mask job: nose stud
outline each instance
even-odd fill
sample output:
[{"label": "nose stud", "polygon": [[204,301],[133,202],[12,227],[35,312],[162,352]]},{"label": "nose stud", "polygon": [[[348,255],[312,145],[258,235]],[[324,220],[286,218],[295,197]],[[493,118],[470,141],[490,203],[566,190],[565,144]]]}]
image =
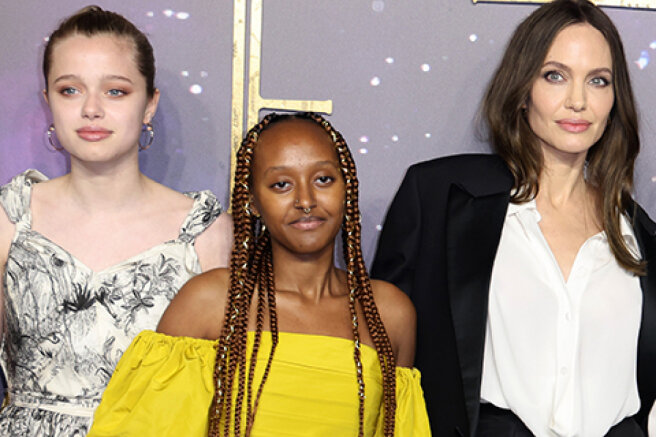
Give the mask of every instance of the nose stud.
[{"label": "nose stud", "polygon": [[308,207],[303,207],[300,205],[300,201],[299,199],[295,199],[294,204],[296,208],[300,208],[303,212],[305,214],[310,214],[311,210],[312,210],[312,206]]}]

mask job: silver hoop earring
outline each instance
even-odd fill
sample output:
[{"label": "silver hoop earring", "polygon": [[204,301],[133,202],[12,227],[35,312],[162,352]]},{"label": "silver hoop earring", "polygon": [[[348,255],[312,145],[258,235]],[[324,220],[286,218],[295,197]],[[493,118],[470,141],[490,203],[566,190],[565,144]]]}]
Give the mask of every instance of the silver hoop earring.
[{"label": "silver hoop earring", "polygon": [[[139,151],[147,150],[152,144],[154,139],[154,131],[152,123],[144,123],[141,134],[139,140]],[[144,142],[141,141],[145,133],[146,137]]]},{"label": "silver hoop earring", "polygon": [[47,149],[52,152],[60,152],[65,149],[64,148],[55,144],[55,128],[53,123],[51,123],[47,129],[46,133],[47,135],[48,142],[51,147]]}]

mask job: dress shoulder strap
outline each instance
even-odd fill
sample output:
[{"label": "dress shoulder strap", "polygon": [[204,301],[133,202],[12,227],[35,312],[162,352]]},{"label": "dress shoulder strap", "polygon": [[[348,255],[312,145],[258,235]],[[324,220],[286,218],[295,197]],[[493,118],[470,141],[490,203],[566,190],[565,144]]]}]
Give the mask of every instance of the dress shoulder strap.
[{"label": "dress shoulder strap", "polygon": [[183,194],[195,200],[190,211],[180,228],[179,239],[186,242],[191,242],[200,234],[212,224],[223,211],[221,204],[213,193],[207,190],[196,192],[187,192]]},{"label": "dress shoulder strap", "polygon": [[10,221],[15,224],[21,221],[31,222],[30,207],[32,184],[47,180],[47,177],[37,170],[29,169],[17,175],[8,183],[0,188],[0,203],[4,209]]}]

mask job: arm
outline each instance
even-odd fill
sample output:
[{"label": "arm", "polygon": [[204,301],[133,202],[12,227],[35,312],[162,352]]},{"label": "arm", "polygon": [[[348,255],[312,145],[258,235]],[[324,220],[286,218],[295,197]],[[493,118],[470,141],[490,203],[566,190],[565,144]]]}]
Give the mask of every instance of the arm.
[{"label": "arm", "polygon": [[[395,430],[394,435],[398,437],[423,436],[430,437],[431,431],[420,381],[420,372],[416,369],[411,369],[414,359],[415,345],[416,315],[414,307],[408,296],[392,284],[382,281],[371,280],[375,301],[391,342],[396,360],[396,399]],[[382,404],[379,419],[376,436],[382,435],[384,427],[384,407]]]},{"label": "arm", "polygon": [[15,225],[10,222],[8,217],[4,212],[0,212],[0,338],[3,338],[5,325],[4,318],[4,280],[5,268],[8,258],[8,253],[15,231]]},{"label": "arm", "polygon": [[223,321],[226,301],[230,278],[228,269],[214,269],[196,276],[187,282],[172,301],[160,320],[157,331],[171,336],[180,336],[214,340],[219,337]]},{"label": "arm", "polygon": [[392,284],[384,281],[372,280],[372,288],[374,295],[374,299],[392,346],[396,360],[396,364],[400,367],[412,367],[414,362],[416,335],[416,312],[414,307],[408,296],[398,288]]},{"label": "arm", "polygon": [[101,403],[95,412],[92,427],[87,437],[206,437],[208,433],[208,413],[214,393],[213,374],[216,342],[184,337],[172,337],[150,331],[142,331],[122,356],[102,397]]},{"label": "arm", "polygon": [[371,271],[371,277],[385,280],[394,284],[406,293],[412,296],[417,253],[421,240],[421,201],[416,176],[416,168],[411,167],[408,171],[388,210],[379,239],[377,249]]},{"label": "arm", "polygon": [[232,250],[233,236],[233,222],[229,213],[221,213],[213,223],[202,233],[196,239],[195,246],[201,266],[203,272],[216,268],[221,268],[228,267]]}]

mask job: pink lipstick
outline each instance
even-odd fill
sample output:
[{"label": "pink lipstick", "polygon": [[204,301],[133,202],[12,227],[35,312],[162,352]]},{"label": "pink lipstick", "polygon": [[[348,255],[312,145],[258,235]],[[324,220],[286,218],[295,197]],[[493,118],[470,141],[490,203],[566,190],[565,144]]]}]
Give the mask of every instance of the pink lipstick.
[{"label": "pink lipstick", "polygon": [[564,130],[568,132],[575,133],[580,133],[585,131],[590,127],[591,123],[587,121],[579,119],[563,119],[557,121],[557,124]]},{"label": "pink lipstick", "polygon": [[80,138],[86,141],[92,142],[96,142],[101,141],[109,137],[113,132],[113,131],[98,127],[91,126],[87,126],[81,128],[76,131]]}]

